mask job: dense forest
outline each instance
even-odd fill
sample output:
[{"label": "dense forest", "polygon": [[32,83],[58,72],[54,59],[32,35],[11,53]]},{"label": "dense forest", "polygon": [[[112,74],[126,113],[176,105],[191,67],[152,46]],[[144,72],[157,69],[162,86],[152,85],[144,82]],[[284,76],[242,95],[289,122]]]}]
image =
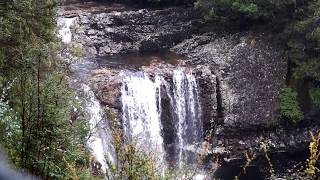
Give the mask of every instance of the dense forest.
[{"label": "dense forest", "polygon": [[[90,153],[86,146],[86,141],[89,134],[89,125],[87,115],[73,116],[73,112],[81,107],[75,92],[68,83],[68,67],[58,54],[61,47],[59,40],[56,36],[56,20],[57,10],[61,2],[54,0],[6,0],[0,2],[0,142],[4,153],[15,168],[44,179],[90,179],[88,167],[90,163]],[[259,32],[263,31],[267,34],[265,38],[271,41],[276,39],[278,44],[285,47],[285,56],[288,65],[286,81],[286,87],[283,87],[280,96],[280,107],[281,121],[292,126],[303,120],[309,109],[310,104],[320,107],[320,0],[314,0],[173,0],[119,0],[115,3],[138,4],[151,7],[164,8],[171,6],[184,6],[191,7],[201,12],[206,26],[214,29],[219,25],[219,31],[230,32],[255,31]],[[314,177],[314,172],[310,172],[310,177]],[[148,171],[140,171],[144,174]],[[102,2],[110,3],[106,0]]]}]

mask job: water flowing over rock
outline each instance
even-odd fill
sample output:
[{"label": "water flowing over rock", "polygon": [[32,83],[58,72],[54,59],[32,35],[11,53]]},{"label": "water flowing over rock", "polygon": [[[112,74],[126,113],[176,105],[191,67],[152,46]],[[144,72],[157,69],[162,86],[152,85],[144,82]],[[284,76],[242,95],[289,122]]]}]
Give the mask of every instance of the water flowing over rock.
[{"label": "water flowing over rock", "polygon": [[[201,111],[198,95],[197,83],[195,78],[191,73],[187,73],[182,70],[175,70],[171,78],[171,82],[166,81],[163,77],[156,75],[153,81],[145,72],[138,72],[134,73],[130,72],[122,73],[123,79],[123,84],[121,90],[121,97],[123,116],[123,125],[125,134],[134,141],[137,141],[143,149],[154,151],[162,156],[161,160],[164,161],[165,157],[174,157],[166,160],[178,162],[178,167],[182,167],[183,164],[196,164],[197,160],[196,147],[201,141],[202,134]],[[175,150],[170,149],[167,144],[171,144]],[[171,128],[173,131],[166,131]],[[172,140],[173,136],[177,138]]]},{"label": "water flowing over rock", "polygon": [[192,164],[196,164],[197,158],[193,155],[188,157],[188,148],[191,147],[191,151],[196,151],[195,146],[201,142],[201,137],[203,136],[202,131],[201,111],[200,104],[198,97],[198,89],[195,77],[189,74],[185,74],[182,70],[175,70],[173,77],[174,88],[175,112],[177,116],[177,125],[178,147],[178,157],[179,167],[181,167],[183,162],[188,162]]},{"label": "water flowing over rock", "polygon": [[108,168],[107,165],[108,162],[115,163],[114,149],[112,143],[112,137],[111,130],[109,126],[107,121],[102,117],[102,111],[101,106],[98,100],[96,99],[94,94],[88,85],[83,85],[83,94],[82,98],[85,98],[85,108],[88,112],[90,117],[89,124],[90,122],[90,136],[88,140],[88,145],[91,150],[94,157],[101,165],[101,171],[105,173]]},{"label": "water flowing over rock", "polygon": [[60,37],[62,42],[68,44],[66,43],[70,43],[72,39],[71,27],[76,19],[77,18],[58,18],[58,27],[60,27],[59,31],[58,32],[58,37]]},{"label": "water flowing over rock", "polygon": [[160,77],[157,77],[154,83],[147,75],[142,72],[136,73],[123,73],[123,83],[121,91],[121,98],[123,115],[123,122],[124,132],[128,139],[133,142],[137,141],[139,147],[145,150],[149,150],[154,151],[154,153],[163,156],[163,139],[161,135],[161,126],[160,119],[161,109],[159,108],[160,98],[159,94],[160,82]]},{"label": "water flowing over rock", "polygon": [[[74,11],[64,16],[76,18],[72,23],[70,19],[60,24],[62,28],[59,33],[66,36],[61,40],[65,43],[79,43],[84,46],[88,57],[102,56],[98,60],[93,58],[80,69],[91,80],[86,82],[91,88],[102,105],[107,106],[118,112],[118,119],[122,124],[125,133],[128,138],[135,138],[148,148],[153,147],[159,152],[161,161],[181,167],[185,164],[194,164],[197,160],[197,153],[204,136],[210,134],[211,138],[206,138],[205,143],[211,144],[212,148],[209,154],[219,157],[221,161],[243,158],[244,152],[258,153],[260,149],[260,142],[264,141],[268,143],[271,152],[282,151],[294,151],[302,147],[306,147],[309,140],[308,130],[315,131],[319,129],[319,124],[313,127],[312,123],[296,127],[272,127],[272,123],[279,118],[279,94],[281,89],[285,84],[287,65],[283,53],[283,47],[273,44],[260,33],[246,32],[234,34],[222,34],[210,32],[200,34],[198,28],[202,21],[198,12],[186,7],[171,7],[162,9],[134,9],[114,11],[110,10],[102,12]],[[160,50],[168,48],[183,57],[177,63],[159,62],[158,54],[165,54]],[[97,113],[101,107],[87,105],[96,116],[91,116],[100,119]],[[138,52],[151,52],[154,50],[161,53],[141,56]],[[104,148],[97,144],[96,149]],[[73,33],[70,39],[70,31]],[[76,66],[81,67],[81,63]],[[97,67],[96,62],[100,63]]]},{"label": "water flowing over rock", "polygon": [[[111,130],[109,126],[109,122],[103,117],[103,112],[100,103],[96,98],[94,93],[89,86],[88,77],[90,73],[90,68],[88,68],[88,62],[86,60],[75,65],[71,65],[71,71],[73,71],[73,75],[71,76],[70,83],[73,88],[77,90],[78,97],[82,98],[81,99],[82,105],[84,110],[89,116],[90,133],[88,139],[87,144],[92,154],[91,163],[91,169],[92,173],[96,175],[100,175],[105,172],[109,169],[108,165],[109,163],[113,164],[115,161],[114,148],[112,142],[112,135]],[[76,18],[58,18],[58,27],[61,27],[58,31],[58,35],[63,43],[67,44],[71,43],[72,39],[71,27]],[[64,54],[65,61],[70,63],[70,56]],[[69,50],[69,45],[65,49]]]}]

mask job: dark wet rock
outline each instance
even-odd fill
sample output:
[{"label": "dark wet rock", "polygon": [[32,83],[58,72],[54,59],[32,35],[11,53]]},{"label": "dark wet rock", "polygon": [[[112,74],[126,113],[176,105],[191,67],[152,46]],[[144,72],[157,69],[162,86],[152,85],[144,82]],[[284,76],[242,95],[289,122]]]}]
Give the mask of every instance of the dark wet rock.
[{"label": "dark wet rock", "polygon": [[218,37],[211,33],[210,35],[196,36],[183,42],[172,48],[175,52],[186,55],[189,58],[186,63],[191,65],[204,64],[208,65],[212,73],[216,75],[218,81],[221,99],[221,117],[223,113],[223,126],[233,128],[246,128],[260,126],[267,126],[273,122],[278,117],[279,107],[278,95],[283,84],[284,86],[287,67],[282,51],[271,46],[270,44],[263,41],[261,37],[248,34],[242,34],[230,35],[222,37]]},{"label": "dark wet rock", "polygon": [[102,103],[103,104],[115,109],[121,109],[120,97],[121,93],[121,78],[119,74],[120,72],[119,70],[115,70],[106,68],[102,69],[99,69],[94,71],[91,77],[91,82],[93,86],[93,89],[96,94],[97,97]]},{"label": "dark wet rock", "polygon": [[215,79],[210,80],[206,77],[198,76],[198,82],[201,89],[201,95],[204,111],[210,113],[207,113],[211,123],[210,125],[214,132],[211,141],[212,149],[210,153],[214,157],[219,157],[226,161],[245,158],[245,152],[249,152],[255,154],[261,154],[261,142],[265,142],[270,148],[270,153],[277,152],[296,152],[306,149],[310,140],[310,136],[309,131],[318,133],[320,128],[319,123],[315,122],[316,117],[312,117],[296,125],[288,124],[282,124],[279,118],[279,95],[281,88],[285,85],[285,81],[287,66],[285,57],[282,49],[272,44],[263,38],[263,34],[257,35],[248,33],[219,36],[213,33],[207,33],[209,34],[199,35],[186,40],[170,49],[175,52],[186,56],[186,64],[192,66],[207,66],[210,72]]},{"label": "dark wet rock", "polygon": [[201,106],[202,121],[204,132],[209,132],[212,127],[213,121],[214,120],[218,118],[217,107],[217,98],[216,90],[217,92],[216,85],[216,77],[211,71],[209,67],[210,66],[203,66],[199,65],[194,68],[194,73],[196,77],[199,90],[199,95]]},{"label": "dark wet rock", "polygon": [[283,152],[293,153],[307,150],[310,139],[310,132],[317,134],[319,131],[319,122],[313,122],[311,126],[307,125],[300,124],[290,127],[281,125],[273,126],[268,128],[258,129],[255,131],[250,130],[244,131],[231,131],[224,129],[224,127],[220,126],[218,131],[215,135],[215,145],[213,150],[218,150],[213,153],[215,155],[220,155],[228,159],[234,159],[245,158],[245,152],[258,155],[263,155],[262,143],[265,143],[269,148],[268,153]]},{"label": "dark wet rock", "polygon": [[[134,52],[157,51],[161,49],[169,48],[189,37],[197,31],[197,25],[201,23],[200,14],[191,8],[185,8],[174,7],[158,10],[145,9],[125,11],[115,11],[99,13],[98,14],[83,12],[78,15],[76,11],[74,15],[77,19],[74,28],[74,40],[86,46],[88,52],[93,56],[102,56],[112,54]],[[66,12],[67,14],[71,12]]]}]

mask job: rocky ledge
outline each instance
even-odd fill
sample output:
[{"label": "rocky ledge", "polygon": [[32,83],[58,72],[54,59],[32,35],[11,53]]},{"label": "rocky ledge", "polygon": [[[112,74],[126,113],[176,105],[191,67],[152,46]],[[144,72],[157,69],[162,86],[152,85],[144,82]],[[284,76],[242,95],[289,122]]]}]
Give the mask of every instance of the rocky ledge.
[{"label": "rocky ledge", "polygon": [[122,11],[115,11],[99,13],[82,12],[80,14],[75,11],[71,14],[69,10],[61,15],[66,14],[65,16],[77,18],[73,29],[74,33],[74,41],[79,43],[85,46],[88,55],[97,56],[102,56],[112,54],[135,52],[154,51],[169,48],[189,37],[196,32],[198,26],[201,22],[200,14],[191,8],[174,7],[170,8],[156,10],[146,9]]}]

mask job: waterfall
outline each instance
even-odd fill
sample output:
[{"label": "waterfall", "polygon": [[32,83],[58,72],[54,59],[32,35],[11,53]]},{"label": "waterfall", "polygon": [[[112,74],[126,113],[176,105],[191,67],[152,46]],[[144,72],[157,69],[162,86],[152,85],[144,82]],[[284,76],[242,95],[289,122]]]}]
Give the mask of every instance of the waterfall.
[{"label": "waterfall", "polygon": [[[89,116],[90,132],[87,143],[87,145],[96,161],[98,161],[101,165],[101,169],[105,174],[108,169],[108,163],[114,164],[116,160],[115,159],[115,155],[114,148],[112,142],[112,132],[110,128],[109,124],[106,119],[103,118],[103,113],[102,108],[99,102],[95,97],[94,93],[88,85],[88,76],[93,67],[95,67],[91,62],[85,61],[81,62],[81,61],[76,64],[72,64],[70,67],[74,73],[72,77],[71,85],[77,90],[77,93],[81,99],[84,106],[84,110],[88,113]],[[76,18],[58,18],[58,27],[61,27],[58,31],[58,36],[63,43],[67,44],[71,43],[72,39],[72,33],[70,29],[74,22]],[[63,56],[68,63],[70,60],[68,56]]]},{"label": "waterfall", "polygon": [[175,111],[177,119],[177,123],[176,123],[178,142],[177,141],[178,159],[178,167],[180,168],[186,163],[196,164],[197,160],[195,154],[197,146],[200,142],[202,134],[201,111],[198,95],[198,89],[195,77],[191,74],[187,74],[181,69],[174,71],[173,80],[174,88],[173,88],[175,104]]},{"label": "waterfall", "polygon": [[59,29],[58,33],[58,37],[61,38],[62,42],[66,44],[70,43],[72,39],[72,36],[71,27],[73,24],[76,18],[58,18],[58,27],[61,27],[61,29]]},{"label": "waterfall", "polygon": [[83,93],[84,91],[83,97],[81,97],[85,99],[85,108],[88,112],[90,117],[89,121],[90,125],[90,133],[89,138],[87,143],[93,155],[96,159],[102,165],[101,168],[105,173],[108,168],[107,165],[107,161],[111,163],[115,163],[114,154],[114,150],[112,144],[112,139],[111,130],[109,127],[108,122],[105,121],[102,116],[102,111],[101,106],[99,102],[95,97],[93,92],[88,85],[83,85]]},{"label": "waterfall", "polygon": [[[166,78],[160,75],[149,76],[146,72],[133,72],[121,71],[122,83],[121,92],[122,114],[122,124],[124,136],[127,142],[136,143],[138,147],[147,153],[151,153],[157,158],[156,163],[163,170],[168,166],[166,161],[175,161],[176,168],[182,168],[184,165],[197,164],[197,148],[201,141],[202,134],[201,111],[199,100],[199,94],[195,76],[185,68],[179,68]],[[95,97],[93,92],[88,85],[86,85],[88,74],[87,70],[91,67],[85,63],[79,63],[74,65],[75,74],[74,80],[78,78],[81,88],[77,88],[85,102],[85,108],[89,115],[90,128],[91,134],[87,143],[93,155],[101,165],[101,169],[105,172],[108,170],[107,163],[115,163],[114,148],[112,142],[112,137],[110,128],[108,123],[102,116],[102,108],[99,102]],[[67,45],[72,41],[71,27],[77,18],[58,18],[58,25],[61,29],[58,31],[58,35],[67,48],[71,48]]]},{"label": "waterfall", "polygon": [[[164,146],[165,136],[163,128],[173,128],[171,127],[164,127],[163,122],[168,120],[162,120],[162,115],[169,117],[173,117],[168,121],[175,125],[176,138],[175,145],[177,157],[175,158],[178,162],[178,167],[181,168],[183,164],[188,163],[197,164],[196,151],[197,144],[201,144],[200,142],[202,134],[201,111],[198,95],[198,89],[195,77],[190,73],[186,73],[184,69],[178,69],[173,72],[172,82],[164,80],[162,76],[156,75],[153,81],[145,72],[126,72],[122,73],[123,79],[123,83],[121,91],[122,113],[124,132],[127,137],[136,141],[146,149],[157,150],[163,160],[166,156]],[[161,109],[163,96],[167,98],[171,108],[165,108],[170,110]]]},{"label": "waterfall", "polygon": [[137,143],[138,146],[144,150],[150,151],[159,157],[162,161],[164,153],[163,147],[163,139],[161,135],[161,127],[160,118],[161,110],[159,105],[161,101],[159,94],[160,94],[160,90],[161,78],[156,75],[154,83],[145,73],[141,72],[133,73],[127,72],[122,74],[123,78],[123,83],[121,91],[121,97],[123,116],[123,125],[124,133],[129,140],[133,142]]}]

